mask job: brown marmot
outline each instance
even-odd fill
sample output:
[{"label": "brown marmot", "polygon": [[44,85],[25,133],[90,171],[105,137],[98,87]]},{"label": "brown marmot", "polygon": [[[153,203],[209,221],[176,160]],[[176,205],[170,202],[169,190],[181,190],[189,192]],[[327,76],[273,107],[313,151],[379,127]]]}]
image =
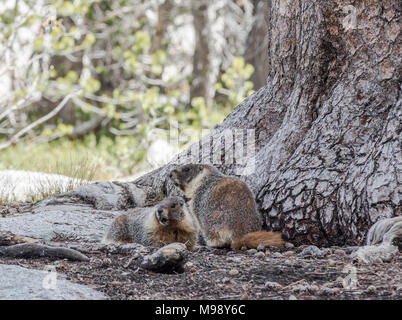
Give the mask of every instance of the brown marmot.
[{"label": "brown marmot", "polygon": [[255,248],[260,244],[267,246],[283,247],[284,243],[280,233],[261,231],[262,225],[262,218],[257,209],[254,195],[245,182],[235,177],[225,175],[212,166],[200,164],[187,164],[181,166],[176,169],[171,171],[170,176],[176,186],[182,190],[186,199],[189,203],[191,210],[198,220],[200,228],[207,245],[214,247],[226,247],[230,246],[234,250],[239,249],[243,246],[250,248]]},{"label": "brown marmot", "polygon": [[199,231],[198,222],[193,216],[184,200],[178,197],[170,197],[163,200],[154,207],[140,208],[136,208],[127,213],[120,215],[114,220],[103,241],[105,243],[129,243],[134,242],[149,246],[160,247],[175,242],[180,242],[185,244],[189,250],[193,250],[196,245]]}]

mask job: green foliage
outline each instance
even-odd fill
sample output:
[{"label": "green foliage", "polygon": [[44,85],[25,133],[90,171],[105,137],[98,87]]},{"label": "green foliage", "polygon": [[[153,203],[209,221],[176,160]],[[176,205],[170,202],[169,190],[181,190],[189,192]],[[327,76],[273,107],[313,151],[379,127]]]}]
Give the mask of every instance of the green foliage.
[{"label": "green foliage", "polygon": [[96,42],[96,38],[94,34],[90,33],[88,34],[87,34],[81,44],[84,48],[89,48]]},{"label": "green foliage", "polygon": [[253,83],[249,80],[254,71],[254,67],[250,64],[246,64],[243,57],[234,57],[232,64],[221,77],[221,81],[216,84],[217,91],[227,96],[229,101],[225,102],[231,105],[237,105],[242,102],[245,98],[253,93]]},{"label": "green foliage", "polygon": [[[73,178],[79,178],[85,180],[106,180],[113,176],[113,170],[108,168],[106,160],[102,159],[101,151],[96,149],[94,144],[87,140],[83,141],[72,141],[68,139],[60,139],[47,144],[43,144],[19,143],[14,146],[0,152],[0,170],[25,170],[66,175]],[[90,170],[86,169],[93,168]]]},{"label": "green foliage", "polygon": [[[183,147],[196,139],[202,129],[210,129],[223,120],[242,100],[253,92],[253,87],[249,79],[254,70],[242,57],[235,57],[231,66],[220,75],[216,84],[217,96],[210,108],[206,107],[204,98],[197,97],[188,102],[190,78],[165,71],[174,66],[180,58],[169,50],[170,38],[163,39],[161,48],[153,48],[155,28],[144,13],[139,14],[129,9],[132,3],[128,1],[83,0],[79,1],[53,0],[49,4],[56,9],[57,15],[43,28],[44,22],[50,18],[34,12],[26,18],[26,24],[41,30],[32,41],[33,56],[53,66],[40,73],[41,79],[37,86],[47,103],[51,101],[50,106],[41,102],[31,108],[26,115],[31,122],[48,112],[68,94],[79,91],[72,101],[74,117],[72,123],[64,123],[59,116],[34,129],[42,141],[55,140],[47,144],[30,145],[31,141],[27,140],[0,153],[0,169],[22,169],[46,171],[40,164],[51,163],[64,158],[67,149],[74,159],[85,153],[93,161],[99,161],[104,171],[101,176],[105,179],[124,176],[148,169],[146,161],[147,150],[152,140],[149,133],[157,132],[162,136],[167,134],[172,120],[178,121],[180,133],[188,132],[182,141]],[[99,114],[108,117],[104,124],[85,136],[75,140],[68,139],[76,125],[92,119]],[[7,38],[9,32],[14,32],[10,26],[18,14],[15,9],[4,11],[0,16],[1,26],[4,30],[2,38]],[[21,89],[15,100],[21,99],[28,92]],[[0,135],[0,141],[6,137]]]},{"label": "green foliage", "polygon": [[134,43],[131,48],[131,50],[137,54],[141,54],[148,53],[151,45],[151,39],[149,35],[146,31],[140,30],[135,33],[135,38]]}]

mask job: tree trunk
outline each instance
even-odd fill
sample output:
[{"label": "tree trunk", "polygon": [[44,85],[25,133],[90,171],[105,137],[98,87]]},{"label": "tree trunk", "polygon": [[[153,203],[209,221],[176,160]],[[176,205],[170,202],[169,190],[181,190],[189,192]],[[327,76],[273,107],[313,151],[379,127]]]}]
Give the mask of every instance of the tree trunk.
[{"label": "tree trunk", "polygon": [[268,26],[267,22],[270,18],[268,17],[271,0],[253,0],[253,13],[254,21],[251,29],[248,35],[246,43],[246,50],[244,55],[247,63],[253,65],[254,71],[250,79],[254,85],[254,89],[259,89],[265,85],[269,71],[267,67],[268,65],[268,53],[267,48],[268,44],[268,40],[267,36],[268,32]]},{"label": "tree trunk", "polygon": [[164,49],[165,47],[164,41],[164,37],[167,31],[170,10],[172,9],[172,1],[170,0],[165,0],[164,2],[158,5],[158,21],[155,29],[155,33],[153,37],[152,38],[152,43],[151,52],[154,52],[159,49]]},{"label": "tree trunk", "polygon": [[195,42],[193,61],[192,82],[190,90],[190,103],[194,97],[200,97],[204,98],[207,107],[211,107],[212,103],[212,95],[211,91],[212,87],[210,63],[210,36],[211,32],[210,23],[208,16],[208,1],[203,0],[193,1],[191,3],[194,22]]},{"label": "tree trunk", "polygon": [[[369,227],[379,219],[401,214],[402,173],[401,128],[402,106],[400,94],[400,27],[401,5],[399,1],[360,1],[353,7],[342,1],[283,1],[272,1],[269,16],[269,74],[266,86],[238,106],[213,133],[218,144],[220,140],[216,138],[226,128],[244,128],[255,129],[256,145],[256,169],[254,174],[242,177],[252,186],[269,229],[281,231],[287,238],[297,243],[334,244],[358,244],[362,242]],[[162,169],[139,180],[138,183],[150,182],[149,186],[159,187],[165,176],[166,170]],[[235,165],[216,165],[227,174],[235,173]],[[201,145],[207,145],[208,136],[201,141]]]},{"label": "tree trunk", "polygon": [[[401,45],[400,29],[401,3],[395,0],[377,1],[371,0],[350,2],[338,0],[273,0],[270,7],[268,26],[268,39],[269,73],[266,85],[239,105],[216,129],[168,165],[152,172],[129,184],[97,184],[95,190],[69,193],[90,202],[99,208],[109,207],[115,209],[143,204],[159,195],[178,193],[167,177],[169,172],[178,162],[211,162],[227,174],[239,174],[239,163],[228,163],[228,157],[243,151],[239,147],[247,148],[246,141],[226,149],[222,164],[212,161],[211,154],[216,158],[219,151],[225,149],[220,140],[228,133],[225,129],[251,129],[255,137],[255,155],[247,153],[247,165],[255,163],[255,171],[240,177],[251,185],[266,222],[267,229],[281,231],[286,238],[295,244],[310,243],[321,245],[361,244],[370,226],[380,219],[402,214],[402,149],[402,114],[400,53]],[[196,153],[197,148],[204,152],[200,155]]]},{"label": "tree trunk", "polygon": [[402,110],[400,92],[400,24],[401,2],[390,1],[359,1],[354,7],[346,5],[344,1],[301,1],[297,3],[282,1],[273,2],[270,26],[270,51],[272,71],[268,79],[268,89],[272,87],[272,100],[267,104],[277,104],[277,110],[285,109],[281,126],[259,152],[255,162],[259,173],[247,179],[255,182],[258,200],[267,218],[267,225],[276,230],[282,230],[287,237],[299,243],[307,241],[324,245],[331,244],[360,243],[371,225],[379,219],[401,214],[401,184],[402,180],[401,123]]}]

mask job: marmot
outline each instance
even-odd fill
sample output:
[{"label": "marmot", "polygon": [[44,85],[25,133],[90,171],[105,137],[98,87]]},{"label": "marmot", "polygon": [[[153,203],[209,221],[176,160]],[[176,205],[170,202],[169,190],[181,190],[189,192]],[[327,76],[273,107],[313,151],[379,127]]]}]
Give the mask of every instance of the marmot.
[{"label": "marmot", "polygon": [[189,250],[193,250],[197,241],[199,229],[197,221],[193,216],[183,199],[176,197],[170,197],[163,200],[157,205],[153,207],[143,208],[136,208],[129,212],[121,215],[114,220],[103,241],[105,243],[129,243],[134,242],[149,246],[160,247],[175,242],[185,243]]},{"label": "marmot", "polygon": [[187,200],[193,213],[199,221],[199,225],[204,238],[208,246],[217,247],[226,247],[230,246],[234,250],[240,249],[243,246],[250,248],[255,248],[260,244],[267,246],[283,247],[284,243],[281,237],[280,233],[261,231],[262,225],[262,218],[257,209],[254,195],[245,182],[235,177],[224,175],[214,167],[209,165],[195,164],[180,165],[177,169],[171,171],[169,176],[173,180],[174,184],[182,190]]}]

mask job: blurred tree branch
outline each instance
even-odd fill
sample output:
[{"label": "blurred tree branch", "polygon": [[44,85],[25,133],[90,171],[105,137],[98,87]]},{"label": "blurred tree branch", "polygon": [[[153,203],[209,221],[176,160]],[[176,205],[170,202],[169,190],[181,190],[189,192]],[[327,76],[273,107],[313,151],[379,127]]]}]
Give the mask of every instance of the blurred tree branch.
[{"label": "blurred tree branch", "polygon": [[44,116],[33,122],[26,127],[22,129],[16,134],[11,137],[8,141],[2,144],[0,144],[0,150],[4,149],[15,143],[24,135],[31,130],[55,116],[60,111],[73,96],[77,95],[81,92],[79,91],[68,94],[69,95],[65,96],[64,98],[58,105],[58,106]]},{"label": "blurred tree branch", "polygon": [[[246,39],[254,20],[251,0],[236,1],[232,0],[205,1],[163,0],[98,1],[94,0],[71,1],[67,0],[20,0],[0,8],[0,55],[5,58],[0,62],[0,149],[5,149],[22,140],[38,142],[46,142],[65,137],[76,139],[95,133],[98,141],[104,136],[115,141],[124,135],[131,144],[145,146],[143,151],[131,163],[144,159],[147,149],[152,142],[149,133],[158,128],[159,136],[168,133],[169,121],[173,119],[179,122],[181,127],[195,132],[215,126],[246,96],[251,93],[249,69],[236,58],[245,53]],[[188,144],[196,134],[188,137]],[[237,66],[231,67],[237,60]]]}]

